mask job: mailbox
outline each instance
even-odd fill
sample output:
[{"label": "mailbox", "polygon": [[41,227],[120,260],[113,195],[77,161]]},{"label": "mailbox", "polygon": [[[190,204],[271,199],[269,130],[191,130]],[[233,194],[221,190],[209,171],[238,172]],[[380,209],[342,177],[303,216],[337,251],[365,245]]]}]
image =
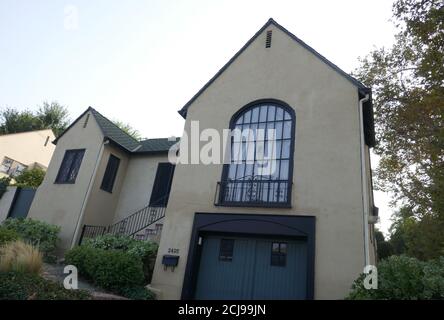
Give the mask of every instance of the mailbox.
[{"label": "mailbox", "polygon": [[173,268],[172,269],[173,272],[174,270],[174,269],[178,264],[179,256],[175,255],[163,255],[162,262],[163,265],[165,270],[169,267]]}]

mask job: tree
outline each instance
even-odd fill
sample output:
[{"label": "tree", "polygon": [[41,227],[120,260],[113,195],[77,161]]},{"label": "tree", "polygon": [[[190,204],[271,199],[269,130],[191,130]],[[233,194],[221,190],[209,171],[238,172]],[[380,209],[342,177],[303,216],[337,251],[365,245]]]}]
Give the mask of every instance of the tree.
[{"label": "tree", "polygon": [[444,128],[443,124],[444,108],[444,6],[442,1],[428,0],[417,1],[409,0],[398,0],[393,7],[394,15],[399,29],[394,46],[389,49],[378,49],[362,60],[361,66],[357,71],[357,76],[373,89],[378,146],[374,150],[381,158],[380,164],[376,172],[378,189],[395,192],[395,201],[401,201],[412,209],[415,215],[421,216],[427,214],[443,214],[444,202]]},{"label": "tree", "polygon": [[141,138],[140,132],[136,129],[135,129],[129,124],[118,120],[114,120],[113,123],[117,126],[123,131],[125,132],[132,137],[137,140],[140,140]]},{"label": "tree", "polygon": [[385,259],[393,254],[393,250],[392,245],[391,243],[385,240],[384,234],[380,231],[376,229],[375,232],[375,238],[377,246],[378,258],[378,260],[382,260]]},{"label": "tree", "polygon": [[394,214],[393,223],[390,229],[391,236],[389,241],[393,249],[393,253],[398,255],[405,254],[421,260],[428,260],[437,258],[444,255],[444,219],[430,215],[426,215],[420,218],[416,217],[410,207],[404,207]]},{"label": "tree", "polygon": [[0,112],[0,134],[6,134],[37,130],[40,129],[40,124],[38,120],[31,111],[26,110],[24,111],[20,111],[10,108],[6,108]]},{"label": "tree", "polygon": [[45,175],[45,171],[39,168],[35,168],[27,170],[26,170],[21,173],[16,177],[13,179],[16,181],[16,185],[22,187],[26,187],[37,188],[43,181]]},{"label": "tree", "polygon": [[28,110],[21,111],[11,108],[6,108],[0,112],[0,134],[6,134],[22,132],[45,129],[52,129],[55,135],[57,136],[67,128],[68,124],[68,113],[67,108],[56,102],[44,102],[43,104],[36,113],[34,113]]},{"label": "tree", "polygon": [[47,103],[49,102],[44,102],[43,104],[37,112],[36,116],[39,120],[43,128],[50,128],[54,132],[55,136],[58,136],[68,127],[69,121],[67,120],[69,115],[67,108],[63,106],[56,102]]},{"label": "tree", "polygon": [[443,226],[444,212],[444,128],[443,124],[444,110],[444,2],[434,0],[397,0],[393,6],[393,12],[398,30],[393,47],[377,49],[361,61],[361,66],[356,72],[356,76],[373,89],[375,112],[376,132],[378,143],[374,151],[380,156],[380,162],[376,172],[376,188],[385,191],[391,191],[394,195],[394,203],[401,203],[402,209],[395,216],[395,221],[392,227],[391,239],[395,252],[403,251],[420,259],[428,259],[440,253],[444,247],[443,239],[438,227]]}]

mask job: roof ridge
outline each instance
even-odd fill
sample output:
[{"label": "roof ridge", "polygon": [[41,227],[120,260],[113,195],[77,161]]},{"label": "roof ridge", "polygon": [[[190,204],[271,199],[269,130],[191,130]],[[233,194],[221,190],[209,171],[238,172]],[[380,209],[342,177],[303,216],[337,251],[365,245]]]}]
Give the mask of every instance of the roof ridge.
[{"label": "roof ridge", "polygon": [[138,143],[140,143],[140,141],[136,139],[123,130],[118,126],[111,120],[109,119],[101,113],[94,108],[90,106],[89,105],[89,110],[93,111],[93,116],[95,112],[96,113],[107,121],[111,123],[112,125],[118,129],[127,136],[133,140]]}]

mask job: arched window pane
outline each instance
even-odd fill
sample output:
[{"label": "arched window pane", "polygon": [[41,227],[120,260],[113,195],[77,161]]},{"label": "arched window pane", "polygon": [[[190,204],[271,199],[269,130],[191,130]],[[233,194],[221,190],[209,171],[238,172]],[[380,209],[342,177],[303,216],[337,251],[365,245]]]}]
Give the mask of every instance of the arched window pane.
[{"label": "arched window pane", "polygon": [[235,128],[241,130],[233,136],[231,145],[232,149],[231,162],[227,166],[226,173],[221,184],[221,198],[223,202],[228,203],[242,202],[247,203],[284,203],[288,201],[291,188],[290,166],[292,165],[292,156],[291,151],[294,120],[291,114],[283,107],[274,103],[256,105],[239,114],[233,123]]}]

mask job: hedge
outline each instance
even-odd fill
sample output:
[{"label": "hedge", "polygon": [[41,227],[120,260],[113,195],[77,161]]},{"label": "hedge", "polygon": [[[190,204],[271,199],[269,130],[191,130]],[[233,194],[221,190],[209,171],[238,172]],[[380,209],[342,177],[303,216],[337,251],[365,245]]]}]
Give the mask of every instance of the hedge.
[{"label": "hedge", "polygon": [[392,256],[385,259],[377,265],[378,285],[378,289],[365,289],[363,282],[365,275],[361,274],[353,284],[352,290],[347,299],[363,300],[366,299],[382,299],[386,300],[391,299],[402,300],[406,299],[410,300],[425,299],[444,299],[444,257],[426,262],[420,261],[415,258],[404,256]]},{"label": "hedge", "polygon": [[58,240],[58,234],[60,230],[60,227],[41,221],[28,218],[24,219],[23,218],[13,219],[9,218],[3,222],[2,227],[9,230],[15,231],[21,239],[32,244],[33,245],[38,246],[39,250],[43,253],[45,260],[51,261],[55,260],[55,251]]},{"label": "hedge", "polygon": [[67,290],[62,285],[43,278],[37,275],[19,272],[11,272],[3,273],[0,273],[0,300],[87,300],[91,298],[89,293],[83,290]]},{"label": "hedge", "polygon": [[79,246],[69,250],[65,256],[65,264],[71,264],[77,267],[80,274],[91,281],[98,286],[113,292],[119,293],[122,288],[141,286],[144,284],[144,277],[142,261],[125,252],[117,250],[106,250],[94,248],[87,246]]}]

